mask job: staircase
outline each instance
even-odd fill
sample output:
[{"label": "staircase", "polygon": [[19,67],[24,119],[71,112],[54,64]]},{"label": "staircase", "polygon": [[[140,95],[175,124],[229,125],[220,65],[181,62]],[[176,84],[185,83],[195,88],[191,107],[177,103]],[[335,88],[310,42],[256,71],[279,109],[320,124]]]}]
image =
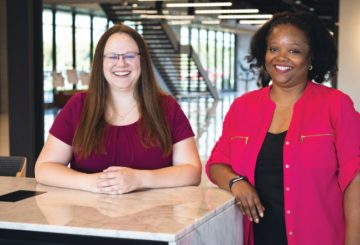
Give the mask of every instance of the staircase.
[{"label": "staircase", "polygon": [[190,45],[181,46],[175,35],[169,25],[164,21],[157,20],[141,19],[139,15],[134,14],[129,10],[129,6],[123,6],[112,4],[101,4],[102,8],[113,23],[126,20],[131,20],[136,21],[138,30],[142,35],[148,46],[154,67],[158,72],[174,97],[179,99],[193,97],[211,97],[217,100],[219,97],[215,88],[209,79],[205,70],[202,65],[198,56]]}]

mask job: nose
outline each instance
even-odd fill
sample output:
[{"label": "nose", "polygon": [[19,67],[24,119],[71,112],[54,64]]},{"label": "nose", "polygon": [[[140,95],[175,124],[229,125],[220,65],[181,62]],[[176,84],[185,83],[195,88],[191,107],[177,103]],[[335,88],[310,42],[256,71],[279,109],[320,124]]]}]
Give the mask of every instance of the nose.
[{"label": "nose", "polygon": [[120,55],[119,54],[118,59],[116,63],[118,65],[123,66],[127,66],[127,63],[123,56],[124,55]]},{"label": "nose", "polygon": [[278,54],[277,59],[282,61],[287,60],[288,60],[288,55],[287,57],[288,53],[285,51],[287,50],[280,50]]}]

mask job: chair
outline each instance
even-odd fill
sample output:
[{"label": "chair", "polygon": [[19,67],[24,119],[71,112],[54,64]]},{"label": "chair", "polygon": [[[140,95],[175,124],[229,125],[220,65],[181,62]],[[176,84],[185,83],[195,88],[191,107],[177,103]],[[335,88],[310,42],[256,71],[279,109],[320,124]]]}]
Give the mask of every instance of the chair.
[{"label": "chair", "polygon": [[26,157],[12,156],[0,156],[0,176],[7,176],[22,177],[26,177]]}]

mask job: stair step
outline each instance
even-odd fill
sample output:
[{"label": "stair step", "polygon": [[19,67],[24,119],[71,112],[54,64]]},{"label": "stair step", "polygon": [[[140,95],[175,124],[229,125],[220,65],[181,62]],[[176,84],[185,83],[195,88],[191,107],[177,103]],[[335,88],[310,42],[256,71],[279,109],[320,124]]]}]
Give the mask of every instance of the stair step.
[{"label": "stair step", "polygon": [[150,49],[154,49],[154,52],[157,52],[157,49],[167,49],[171,48],[171,49],[173,48],[171,44],[160,44],[148,43],[148,47],[149,45]]},{"label": "stair step", "polygon": [[146,40],[147,43],[156,44],[162,44],[160,43],[170,44],[170,41],[165,39],[159,39],[161,40],[157,39],[149,39],[151,40]]},{"label": "stair step", "polygon": [[154,40],[160,39],[164,39],[168,40],[167,36],[163,35],[165,36],[159,35],[145,35],[147,34],[143,35],[143,37],[145,40],[152,39],[156,39]]}]

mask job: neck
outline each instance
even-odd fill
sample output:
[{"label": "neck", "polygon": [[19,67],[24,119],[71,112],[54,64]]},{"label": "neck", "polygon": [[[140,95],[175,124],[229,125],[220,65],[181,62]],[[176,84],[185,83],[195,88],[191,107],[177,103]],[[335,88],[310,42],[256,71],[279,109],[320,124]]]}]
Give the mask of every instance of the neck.
[{"label": "neck", "polygon": [[113,108],[128,108],[134,104],[138,102],[137,101],[132,92],[130,95],[130,93],[114,94],[111,92],[110,91],[110,96],[108,101],[108,105]]},{"label": "neck", "polygon": [[119,95],[120,94],[115,95],[111,93],[107,104],[107,117],[110,122],[119,123],[126,121],[132,118],[133,116],[138,114],[137,109],[137,101],[133,95],[128,93]]},{"label": "neck", "polygon": [[278,105],[283,106],[290,106],[296,103],[296,101],[300,98],[304,91],[306,86],[306,82],[305,84],[300,84],[294,87],[288,88],[274,86],[271,88],[270,95],[271,99]]}]

